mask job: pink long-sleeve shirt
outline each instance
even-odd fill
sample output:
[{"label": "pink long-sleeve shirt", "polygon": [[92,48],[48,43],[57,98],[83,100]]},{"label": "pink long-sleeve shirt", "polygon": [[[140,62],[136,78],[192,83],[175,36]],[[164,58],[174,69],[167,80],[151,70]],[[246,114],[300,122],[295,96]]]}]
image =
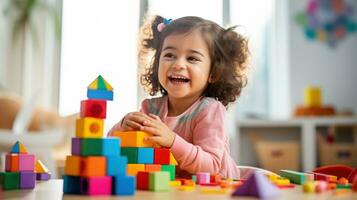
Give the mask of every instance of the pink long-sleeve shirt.
[{"label": "pink long-sleeve shirt", "polygon": [[[239,178],[240,174],[233,159],[231,158],[229,148],[229,141],[224,128],[224,123],[225,107],[218,101],[212,98],[204,97],[199,99],[184,112],[178,116],[172,117],[167,116],[168,110],[168,101],[167,96],[157,98],[145,99],[142,103],[141,112],[148,114],[149,113],[159,116],[164,123],[177,134],[171,148],[173,155],[178,162],[177,177],[187,177],[198,172],[208,172],[212,174],[218,174],[224,177],[235,178]],[[121,123],[117,123],[108,134],[119,129]]]}]

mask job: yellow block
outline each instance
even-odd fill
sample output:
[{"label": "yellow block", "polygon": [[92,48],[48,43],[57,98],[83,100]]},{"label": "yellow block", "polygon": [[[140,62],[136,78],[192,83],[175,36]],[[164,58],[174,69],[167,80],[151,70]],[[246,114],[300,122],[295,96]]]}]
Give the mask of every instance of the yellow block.
[{"label": "yellow block", "polygon": [[322,103],[321,104],[322,100],[321,95],[321,91],[319,87],[306,87],[304,90],[304,102],[305,106],[312,107],[312,106],[319,107],[320,107]]},{"label": "yellow block", "polygon": [[117,131],[113,133],[113,136],[120,138],[121,143],[121,147],[153,147],[154,145],[154,143],[147,141],[143,140],[147,137],[153,136],[152,135],[146,132],[140,131],[131,131],[121,132]]},{"label": "yellow block", "polygon": [[273,179],[273,183],[274,183],[278,185],[289,185],[290,184],[290,180],[285,178],[278,178],[274,180]]},{"label": "yellow block", "polygon": [[22,143],[19,143],[19,153],[28,153],[27,149],[25,147]]},{"label": "yellow block", "polygon": [[183,191],[191,191],[195,190],[195,187],[194,186],[184,185],[182,186],[180,186],[179,185],[178,190]]},{"label": "yellow block", "polygon": [[39,160],[37,160],[35,167],[35,172],[38,173],[45,173],[49,172],[49,171],[43,163]]},{"label": "yellow block", "polygon": [[78,176],[80,175],[81,165],[81,157],[79,156],[68,156],[66,157],[65,170],[65,174],[68,175],[74,176]]},{"label": "yellow block", "polygon": [[172,153],[170,151],[170,165],[178,165],[178,164]]},{"label": "yellow block", "polygon": [[145,171],[145,165],[143,164],[128,164],[127,167],[127,174],[130,175],[136,176],[139,171]]},{"label": "yellow block", "polygon": [[202,187],[200,190],[201,193],[204,194],[224,194],[228,193],[229,190],[228,189],[218,188],[220,187],[216,188],[206,187]]},{"label": "yellow block", "polygon": [[83,138],[102,138],[103,136],[103,132],[104,120],[102,119],[95,118],[89,117],[85,117],[76,120],[76,137]]},{"label": "yellow block", "polygon": [[304,193],[311,193],[315,191],[315,186],[316,188],[315,182],[311,181],[308,181],[302,185],[302,190],[303,188]]},{"label": "yellow block", "polygon": [[181,181],[170,181],[169,184],[169,186],[176,187],[177,186],[181,186]]}]

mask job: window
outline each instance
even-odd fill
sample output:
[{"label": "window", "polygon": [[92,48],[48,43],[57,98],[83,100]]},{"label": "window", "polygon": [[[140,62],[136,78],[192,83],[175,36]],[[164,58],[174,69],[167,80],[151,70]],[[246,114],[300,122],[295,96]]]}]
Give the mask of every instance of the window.
[{"label": "window", "polygon": [[137,110],[137,59],[136,55],[137,39],[137,35],[139,24],[139,1],[95,0],[81,0],[71,1],[63,1],[63,13],[61,67],[60,90],[60,98],[59,107],[60,113],[64,115],[80,111],[80,100],[87,99],[86,94],[86,87],[100,74],[114,87],[114,102],[108,102],[107,117],[105,128],[107,130],[127,112]]}]

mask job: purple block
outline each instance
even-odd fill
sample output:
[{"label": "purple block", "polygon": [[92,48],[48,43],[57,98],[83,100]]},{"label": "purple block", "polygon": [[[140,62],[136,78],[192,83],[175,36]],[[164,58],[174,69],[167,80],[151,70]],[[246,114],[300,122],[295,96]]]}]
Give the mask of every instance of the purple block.
[{"label": "purple block", "polygon": [[51,178],[51,174],[49,173],[37,173],[36,176],[36,180],[46,181],[50,179]]},{"label": "purple block", "polygon": [[81,150],[80,142],[80,138],[72,138],[72,147],[71,151],[72,155],[80,155],[80,148]]},{"label": "purple block", "polygon": [[264,199],[272,198],[278,195],[279,195],[279,191],[276,186],[271,183],[266,176],[258,172],[254,172],[243,184],[242,186],[238,187],[236,191],[231,195],[234,196],[252,196]]},{"label": "purple block", "polygon": [[20,189],[33,189],[35,186],[36,179],[36,175],[35,172],[31,172],[25,171],[24,172],[20,172]]},{"label": "purple block", "polygon": [[32,154],[19,154],[19,170],[20,172],[27,171],[32,171],[32,173],[35,169],[35,156]]}]

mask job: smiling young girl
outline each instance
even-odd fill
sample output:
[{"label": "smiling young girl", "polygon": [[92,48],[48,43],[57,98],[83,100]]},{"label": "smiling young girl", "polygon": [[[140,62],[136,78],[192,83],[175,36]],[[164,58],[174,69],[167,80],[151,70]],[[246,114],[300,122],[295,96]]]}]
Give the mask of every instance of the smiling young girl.
[{"label": "smiling young girl", "polygon": [[[140,112],[130,112],[117,124],[113,127],[109,134],[115,131],[142,130],[152,134],[147,140],[155,142],[164,147],[170,148],[179,165],[177,172],[178,177],[187,177],[198,172],[208,172],[212,174],[218,174],[224,177],[239,178],[240,173],[230,155],[228,138],[224,128],[224,117],[226,108],[230,102],[235,102],[246,82],[245,70],[249,53],[246,39],[234,31],[234,27],[225,29],[211,21],[196,17],[184,17],[171,21],[156,15],[154,20],[142,27],[141,47],[139,53],[140,63],[146,69],[140,80],[151,96],[160,94],[159,97],[143,100]],[[147,59],[149,55],[153,55],[151,59]]]}]

